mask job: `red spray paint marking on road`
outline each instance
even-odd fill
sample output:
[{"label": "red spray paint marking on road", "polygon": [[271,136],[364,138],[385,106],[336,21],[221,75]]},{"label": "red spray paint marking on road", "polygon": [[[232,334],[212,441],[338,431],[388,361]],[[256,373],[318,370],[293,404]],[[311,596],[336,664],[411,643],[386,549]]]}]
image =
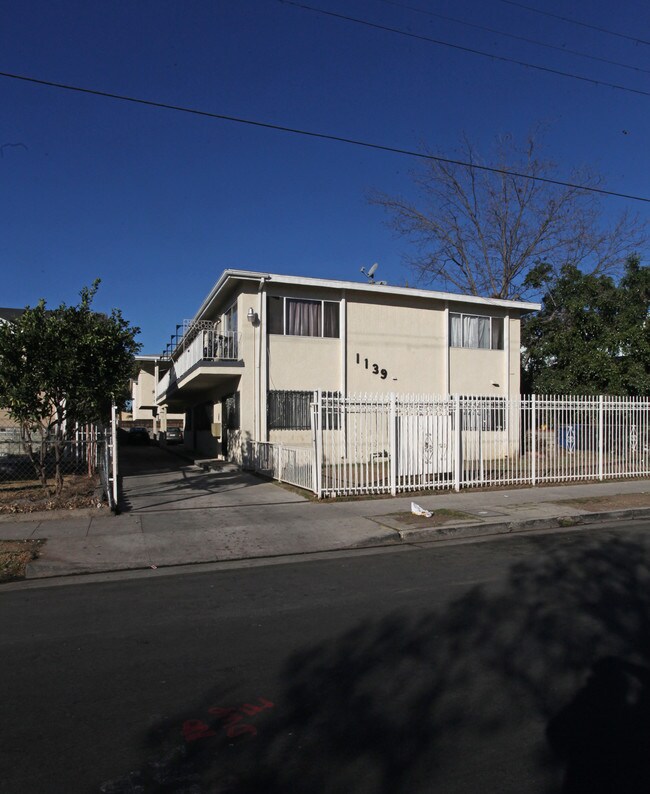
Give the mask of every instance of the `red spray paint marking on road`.
[{"label": "red spray paint marking on road", "polygon": [[[248,735],[252,737],[257,736],[257,728],[251,724],[243,722],[244,716],[252,717],[265,710],[273,708],[275,704],[265,698],[258,698],[259,705],[245,703],[236,708],[215,706],[208,708],[207,712],[221,720],[227,736],[231,738]],[[183,724],[182,729],[183,737],[187,743],[216,735],[216,731],[203,721],[199,720],[187,720]]]}]

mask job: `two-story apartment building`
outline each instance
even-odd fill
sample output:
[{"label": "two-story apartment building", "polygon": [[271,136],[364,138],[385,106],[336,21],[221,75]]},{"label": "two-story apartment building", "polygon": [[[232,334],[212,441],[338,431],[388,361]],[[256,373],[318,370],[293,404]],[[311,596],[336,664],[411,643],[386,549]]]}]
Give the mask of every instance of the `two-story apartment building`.
[{"label": "two-story apartment building", "polygon": [[185,320],[181,337],[171,354],[170,368],[157,378],[156,402],[171,412],[185,411],[185,442],[204,454],[238,456],[238,447],[249,441],[273,441],[298,444],[309,442],[308,404],[315,389],[343,395],[358,393],[464,394],[506,398],[520,394],[520,318],[524,313],[540,309],[538,304],[461,295],[429,290],[226,269],[190,320]]}]

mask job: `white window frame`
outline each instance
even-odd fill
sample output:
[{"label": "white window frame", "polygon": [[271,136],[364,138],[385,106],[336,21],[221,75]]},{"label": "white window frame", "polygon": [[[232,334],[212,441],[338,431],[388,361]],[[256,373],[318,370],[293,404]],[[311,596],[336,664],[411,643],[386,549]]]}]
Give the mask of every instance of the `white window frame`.
[{"label": "white window frame", "polygon": [[[221,317],[222,329],[222,333],[232,333],[237,334],[239,330],[238,327],[232,330],[231,323],[233,310],[235,310],[237,318],[237,326],[239,325],[239,312],[238,301],[234,300],[224,312],[223,310]],[[228,325],[228,328],[226,332],[226,325]]]},{"label": "white window frame", "polygon": [[[288,296],[278,296],[268,295],[266,300],[279,298],[282,302],[282,333],[271,332],[267,332],[271,335],[280,336],[278,335],[316,339],[341,339],[341,319],[340,315],[341,307],[341,301],[329,299],[318,299],[302,297]],[[286,326],[287,300],[317,303],[321,303],[320,332],[318,336],[306,336],[298,334],[288,334],[286,330]],[[325,318],[324,307],[325,303],[335,304],[338,308],[339,320],[338,335],[334,337],[324,336],[324,329]]]},{"label": "white window frame", "polygon": [[[450,348],[461,349],[504,351],[505,345],[505,318],[482,314],[457,312],[449,311],[449,328],[448,332]],[[490,346],[486,347],[474,346],[465,344],[464,331],[464,318],[490,319]],[[451,322],[453,317],[460,318],[461,337],[462,335],[461,345],[452,344]],[[493,322],[494,320],[503,322],[503,330],[502,337],[503,347],[494,347],[494,327]]]}]

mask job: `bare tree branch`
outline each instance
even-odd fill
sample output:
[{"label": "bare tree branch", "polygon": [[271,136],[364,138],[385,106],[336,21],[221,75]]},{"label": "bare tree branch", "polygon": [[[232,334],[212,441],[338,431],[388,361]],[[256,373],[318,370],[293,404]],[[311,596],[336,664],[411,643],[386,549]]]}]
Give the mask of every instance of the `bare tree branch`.
[{"label": "bare tree branch", "polygon": [[[547,263],[556,275],[564,265],[573,264],[586,273],[613,274],[622,272],[626,259],[647,244],[646,223],[625,211],[608,223],[604,222],[599,197],[579,187],[565,187],[472,168],[482,162],[468,137],[462,137],[461,148],[466,165],[427,160],[412,177],[421,199],[413,201],[376,191],[370,192],[369,201],[385,210],[396,233],[413,243],[416,252],[407,259],[420,280],[428,284],[452,287],[464,293],[502,298],[522,297],[534,291],[525,281],[529,272],[540,263]],[[521,148],[516,145],[511,136],[504,136],[496,142],[496,168],[547,178],[557,176],[555,163],[538,158],[536,133],[532,133]],[[587,188],[602,184],[599,176],[587,171],[572,174],[572,181]]]}]

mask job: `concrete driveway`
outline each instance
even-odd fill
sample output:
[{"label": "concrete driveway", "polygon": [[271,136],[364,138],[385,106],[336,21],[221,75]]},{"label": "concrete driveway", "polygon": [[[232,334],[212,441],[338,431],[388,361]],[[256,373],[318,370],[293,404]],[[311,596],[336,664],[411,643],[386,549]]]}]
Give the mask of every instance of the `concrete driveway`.
[{"label": "concrete driveway", "polygon": [[240,470],[232,464],[225,464],[221,469],[205,471],[170,449],[154,446],[120,446],[119,467],[121,479],[121,509],[125,512],[138,513],[238,507],[249,507],[306,502],[306,498],[265,480]]}]

